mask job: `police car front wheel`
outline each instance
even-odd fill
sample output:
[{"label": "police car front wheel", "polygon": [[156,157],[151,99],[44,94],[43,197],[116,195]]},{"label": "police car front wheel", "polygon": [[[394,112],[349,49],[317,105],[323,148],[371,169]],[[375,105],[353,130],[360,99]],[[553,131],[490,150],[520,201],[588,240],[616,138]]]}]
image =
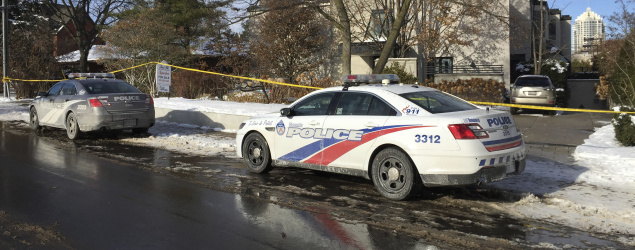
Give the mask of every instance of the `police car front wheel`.
[{"label": "police car front wheel", "polygon": [[417,192],[420,188],[421,182],[410,158],[401,150],[394,148],[388,148],[379,152],[374,158],[371,171],[373,182],[380,194],[392,200],[404,200],[409,198]]},{"label": "police car front wheel", "polygon": [[252,133],[246,137],[242,146],[243,157],[245,161],[247,166],[251,172],[260,173],[265,173],[270,171],[272,167],[271,162],[271,158],[268,144],[264,138],[258,133]]}]

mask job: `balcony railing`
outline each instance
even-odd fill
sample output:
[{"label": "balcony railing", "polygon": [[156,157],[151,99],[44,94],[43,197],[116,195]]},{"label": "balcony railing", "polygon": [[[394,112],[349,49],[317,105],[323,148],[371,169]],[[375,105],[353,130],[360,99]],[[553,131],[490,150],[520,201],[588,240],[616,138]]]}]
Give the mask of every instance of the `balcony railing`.
[{"label": "balcony railing", "polygon": [[464,66],[460,65],[455,65],[451,67],[437,66],[429,66],[425,69],[427,74],[502,74],[504,73],[503,69],[503,65],[468,65]]}]

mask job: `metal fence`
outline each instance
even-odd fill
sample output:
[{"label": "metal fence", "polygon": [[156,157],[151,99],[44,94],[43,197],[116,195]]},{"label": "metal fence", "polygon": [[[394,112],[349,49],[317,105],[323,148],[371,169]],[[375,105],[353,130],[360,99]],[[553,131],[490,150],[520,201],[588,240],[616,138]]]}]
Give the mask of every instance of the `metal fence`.
[{"label": "metal fence", "polygon": [[469,65],[465,66],[459,65],[455,65],[450,67],[444,66],[429,66],[425,69],[427,74],[503,74],[503,65]]}]

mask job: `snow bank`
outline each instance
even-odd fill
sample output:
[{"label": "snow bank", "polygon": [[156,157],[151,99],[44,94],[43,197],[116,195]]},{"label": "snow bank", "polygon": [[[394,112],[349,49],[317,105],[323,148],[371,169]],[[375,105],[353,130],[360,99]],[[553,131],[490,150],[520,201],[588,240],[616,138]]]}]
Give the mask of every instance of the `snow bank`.
[{"label": "snow bank", "polygon": [[281,109],[288,106],[285,104],[266,104],[244,103],[215,100],[196,100],[181,98],[171,98],[169,99],[164,97],[154,99],[155,103],[155,107],[177,110],[211,112],[225,114],[230,114],[252,116],[265,113],[277,112]]}]

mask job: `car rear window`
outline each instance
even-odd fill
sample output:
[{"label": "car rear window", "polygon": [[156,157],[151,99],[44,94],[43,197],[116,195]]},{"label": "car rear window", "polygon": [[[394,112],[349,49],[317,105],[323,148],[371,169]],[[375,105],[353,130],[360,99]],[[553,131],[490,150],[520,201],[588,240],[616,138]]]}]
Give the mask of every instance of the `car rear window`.
[{"label": "car rear window", "polygon": [[477,107],[467,102],[455,97],[440,91],[423,91],[419,92],[412,92],[399,95],[407,99],[416,104],[420,107],[433,114],[440,113],[456,112],[461,111],[478,109]]},{"label": "car rear window", "polygon": [[81,82],[85,90],[90,94],[99,94],[120,93],[141,93],[141,91],[126,82],[122,81],[100,81],[96,82]]},{"label": "car rear window", "polygon": [[526,77],[524,78],[520,78],[516,81],[515,85],[517,86],[536,87],[547,87],[551,86],[551,84],[548,78],[538,77]]}]

